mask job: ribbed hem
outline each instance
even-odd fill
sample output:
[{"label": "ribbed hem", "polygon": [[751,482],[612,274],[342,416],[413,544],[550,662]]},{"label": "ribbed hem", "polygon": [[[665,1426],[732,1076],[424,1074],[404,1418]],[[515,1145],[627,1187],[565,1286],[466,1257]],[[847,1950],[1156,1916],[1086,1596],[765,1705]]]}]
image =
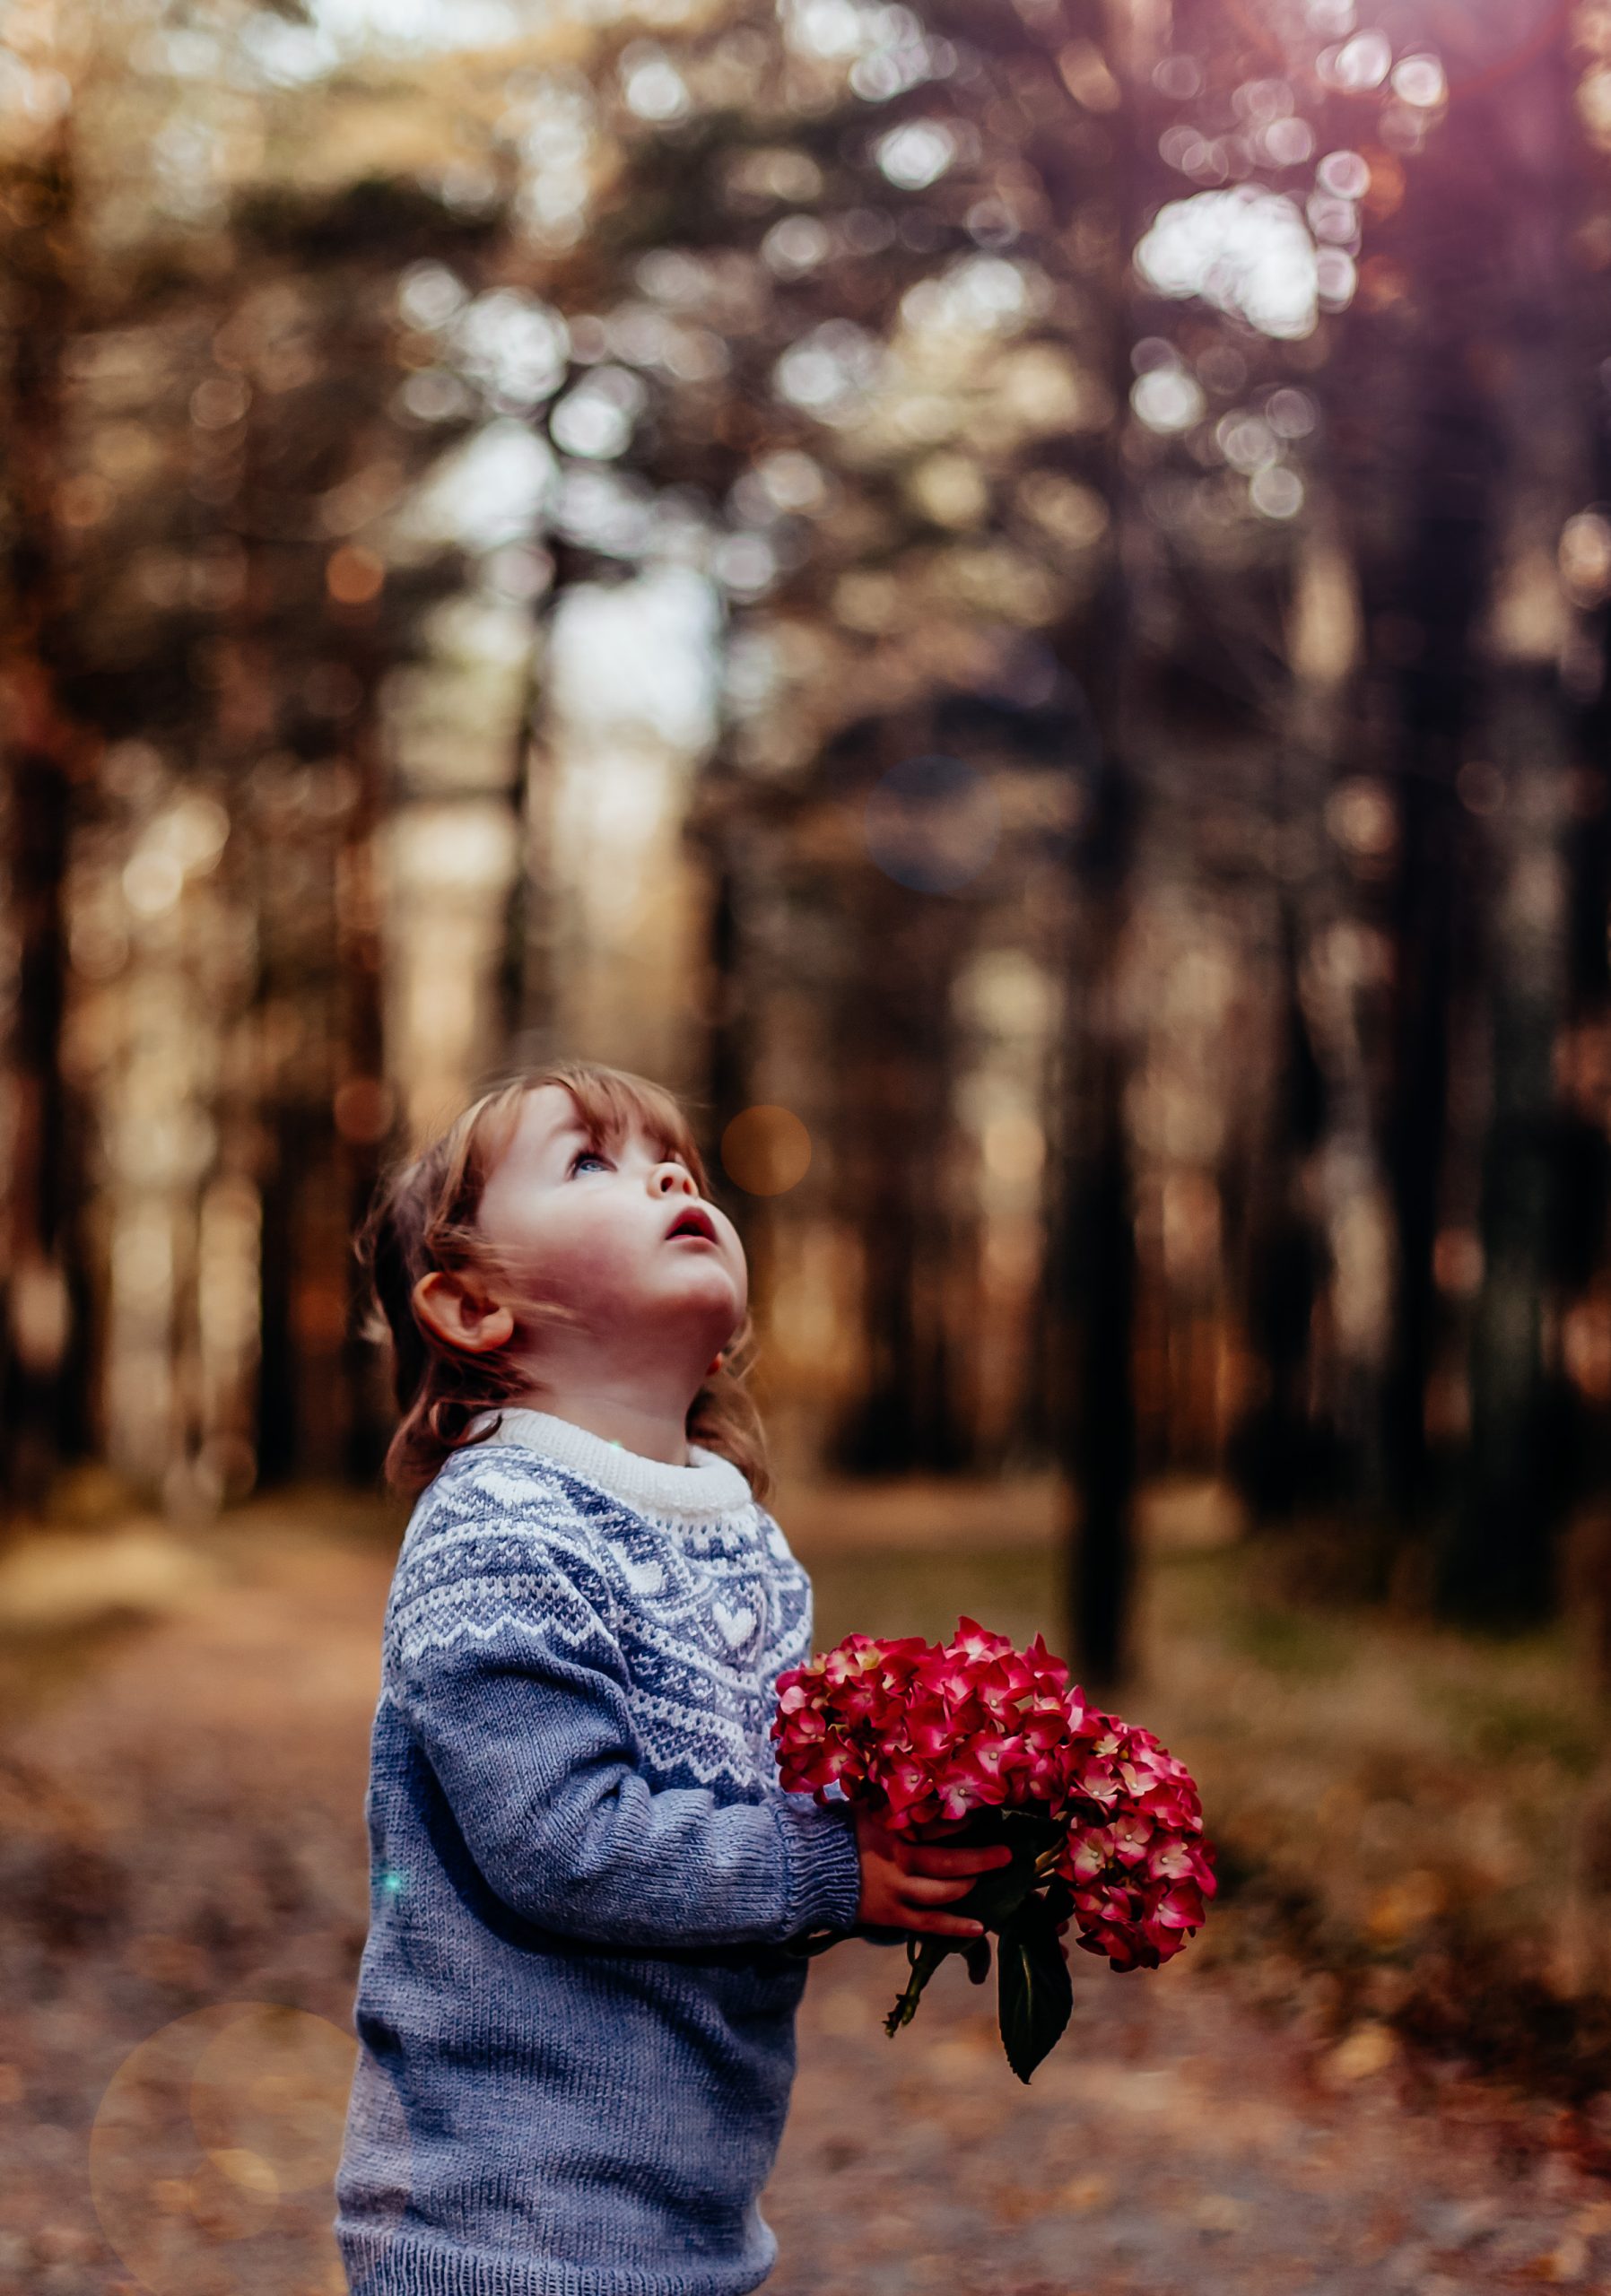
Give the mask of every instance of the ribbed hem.
[{"label": "ribbed hem", "polygon": [[768,2277],[776,2261],[776,2242],[769,2231],[762,2258],[727,2267],[711,2261],[686,2272],[652,2273],[624,2267],[580,2267],[556,2261],[501,2257],[475,2249],[400,2239],[370,2241],[337,2225],[337,2239],[351,2296],[746,2296]]},{"label": "ribbed hem", "polygon": [[512,1407],[481,1414],[472,1424],[472,1433],[499,1422],[490,1443],[508,1442],[532,1449],[649,1514],[714,1518],[750,1503],[753,1494],[745,1476],[730,1462],[696,1445],[690,1447],[691,1465],[680,1466],[648,1458],[597,1437],[565,1420],[531,1409]]},{"label": "ribbed hem", "polygon": [[853,1811],[846,1805],[825,1807],[801,1795],[781,1794],[772,1801],[779,1824],[787,1866],[787,1935],[792,1936],[812,1928],[830,1927],[849,1931],[855,1927],[860,1898],[861,1877]]}]

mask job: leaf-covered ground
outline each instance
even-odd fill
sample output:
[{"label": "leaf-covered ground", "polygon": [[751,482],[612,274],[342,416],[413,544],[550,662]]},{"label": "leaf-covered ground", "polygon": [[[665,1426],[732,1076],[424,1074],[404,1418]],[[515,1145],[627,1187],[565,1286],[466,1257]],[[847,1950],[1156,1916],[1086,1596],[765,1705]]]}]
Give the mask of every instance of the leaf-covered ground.
[{"label": "leaf-covered ground", "polygon": [[[10,1713],[0,1763],[0,2295],[339,2296],[328,2186],[351,2058],[350,2008],[364,1919],[363,1787],[389,1551],[373,1511],[311,1495],[297,1507],[262,1505],[188,1541],[156,1529],[52,1534],[0,1558],[0,1690]],[[1261,1960],[1246,1915],[1226,1915],[1227,1951],[1195,1950],[1164,1973],[1119,1979],[1077,1954],[1075,2027],[1026,2091],[1003,2063],[983,1996],[954,1963],[934,1983],[917,2025],[890,2041],[880,2024],[904,1968],[900,1952],[853,1944],[816,1964],[807,1996],[795,2111],[765,2205],[783,2252],[768,2296],[1197,2296],[1611,2287],[1611,2187],[1589,2170],[1584,2115],[1404,2042],[1390,2014],[1284,1937]],[[1045,1556],[980,1553],[965,1522],[928,1552],[898,1524],[866,1515],[883,1560],[866,1561],[849,1500],[826,1517],[802,1508],[798,1544],[817,1552],[823,1631],[940,1622],[954,1603],[1013,1629],[1048,1597]],[[1204,1675],[1171,1688],[1182,1722],[1136,1704],[1140,1718],[1186,1729],[1235,1638],[1220,1617]],[[1203,1753],[1203,1767],[1245,1759],[1249,1724]],[[1309,1762],[1324,1765],[1293,1688]],[[1309,1679],[1284,1648],[1274,1678]]]}]

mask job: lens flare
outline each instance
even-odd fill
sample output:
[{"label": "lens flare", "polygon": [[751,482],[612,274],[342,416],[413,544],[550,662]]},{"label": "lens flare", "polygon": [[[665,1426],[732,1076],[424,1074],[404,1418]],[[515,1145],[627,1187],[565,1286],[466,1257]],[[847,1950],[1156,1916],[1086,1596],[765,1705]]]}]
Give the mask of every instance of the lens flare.
[{"label": "lens flare", "polygon": [[90,2194],[102,2233],[125,2266],[154,2296],[202,2296],[248,2287],[266,2296],[340,2296],[346,2284],[332,2230],[332,2191],[354,2082],[353,2039],[326,2019],[275,2003],[216,2004],[170,2022],[135,2048],[116,2070],[97,2108],[89,2143]]},{"label": "lens flare", "polygon": [[867,849],[875,865],[898,883],[925,892],[954,892],[976,879],[994,858],[1001,835],[1000,804],[988,779],[963,761],[943,754],[908,758],[884,776],[867,799],[865,824]]}]

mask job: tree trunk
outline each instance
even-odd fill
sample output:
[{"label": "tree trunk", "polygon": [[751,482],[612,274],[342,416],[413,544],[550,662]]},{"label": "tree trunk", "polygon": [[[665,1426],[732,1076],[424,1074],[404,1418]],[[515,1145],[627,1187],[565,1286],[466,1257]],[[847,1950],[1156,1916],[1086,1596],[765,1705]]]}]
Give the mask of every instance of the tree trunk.
[{"label": "tree trunk", "polygon": [[1567,1134],[1558,1103],[1554,1054],[1564,1009],[1565,976],[1560,843],[1568,735],[1558,671],[1569,629],[1555,563],[1557,540],[1589,476],[1574,414],[1580,396],[1569,324],[1574,302],[1569,251],[1572,93],[1565,57],[1553,48],[1507,87],[1488,151],[1505,153],[1503,234],[1498,243],[1490,334],[1507,346],[1491,370],[1495,417],[1505,441],[1501,561],[1491,626],[1492,826],[1501,868],[1489,964],[1491,1103],[1482,1187],[1483,1285],[1471,1345],[1471,1438],[1456,1518],[1440,1557],[1438,1594],[1444,1611],[1514,1627],[1546,1617],[1554,1603],[1556,1535],[1570,1492],[1570,1445],[1563,1438],[1556,1340],[1558,1210]]},{"label": "tree trunk", "polygon": [[1304,1170],[1320,1138],[1325,1121],[1325,1092],[1301,997],[1297,919],[1290,895],[1282,902],[1279,943],[1281,1041],[1267,1140],[1253,1161],[1248,1186],[1248,1338],[1259,1376],[1260,1399],[1238,1433],[1239,1478],[1255,1521],[1273,1525],[1289,1522],[1311,1492],[1315,1442],[1309,1401],[1311,1328],[1324,1271],[1319,1240],[1303,1197]]},{"label": "tree trunk", "polygon": [[88,1448],[87,1292],[79,1234],[82,1149],[60,1057],[67,979],[63,890],[71,846],[81,746],[57,706],[53,654],[60,635],[54,491],[62,465],[60,367],[72,315],[73,176],[65,146],[42,164],[10,170],[5,183],[12,363],[6,384],[8,484],[12,533],[5,563],[5,636],[0,645],[0,690],[4,701],[12,1022],[3,1057],[9,1094],[3,1312],[0,1316],[0,1421],[11,1432],[0,1474],[0,1491],[13,1504],[35,1507],[45,1498],[57,1464]]},{"label": "tree trunk", "polygon": [[861,1472],[888,1474],[956,1467],[964,1450],[951,1392],[944,1292],[954,1243],[943,1181],[951,1121],[949,1008],[964,915],[940,896],[880,883],[866,910],[855,1004],[845,1014],[846,1133],[853,1154],[851,1192],[862,1229],[866,1382],[864,1398],[842,1441],[844,1462]]},{"label": "tree trunk", "polygon": [[1137,1451],[1133,1361],[1136,1278],[1134,1206],[1125,1100],[1128,1066],[1115,1014],[1117,962],[1122,931],[1120,885],[1106,884],[1093,906],[1090,942],[1098,972],[1084,984],[1093,1009],[1083,1048],[1084,1086],[1076,1090],[1078,1177],[1074,1180],[1071,1267],[1080,1320],[1075,1411],[1067,1424],[1066,1465],[1079,1496],[1078,1527],[1071,1559],[1069,1596],[1081,1676],[1100,1686],[1119,1685],[1128,1673],[1136,1561],[1133,1518]]},{"label": "tree trunk", "polygon": [[1554,1605],[1555,1537],[1568,1492],[1568,1451],[1560,1436],[1551,1281],[1559,1170],[1554,1058],[1562,1002],[1556,818],[1562,727],[1552,670],[1516,680],[1493,713],[1497,753],[1506,765],[1513,825],[1506,877],[1494,909],[1490,988],[1491,1107],[1484,1158],[1481,1220],[1485,1272],[1471,1346],[1470,1438],[1457,1514],[1439,1559],[1437,1591],[1444,1613],[1508,1627],[1534,1623]]},{"label": "tree trunk", "polygon": [[[333,1104],[345,1159],[349,1238],[357,1233],[373,1201],[395,1117],[386,1083],[380,922],[376,847],[381,826],[383,773],[377,691],[379,670],[371,657],[361,662],[363,693],[346,752],[357,790],[338,861],[336,961],[342,973],[344,1078]],[[349,1298],[342,1362],[345,1423],[342,1432],[343,1466],[349,1480],[372,1485],[379,1474],[389,1436],[393,1411],[382,1363],[366,1334],[367,1308],[350,1243],[344,1256]]]},{"label": "tree trunk", "polygon": [[[1119,1685],[1130,1666],[1136,1559],[1134,1514],[1137,1457],[1134,1359],[1136,1291],[1135,1213],[1127,1100],[1130,1065],[1119,1006],[1136,801],[1119,730],[1126,721],[1130,643],[1131,508],[1118,447],[1125,413],[1117,412],[1096,476],[1107,498],[1111,541],[1102,590],[1067,637],[1067,657],[1090,705],[1093,753],[1069,759],[1086,800],[1081,835],[1071,853],[1064,986],[1065,1016],[1049,1255],[1052,1432],[1067,1495],[1067,1596],[1071,1644],[1082,1678],[1101,1690]],[[1088,285],[1100,300],[1107,380],[1117,410],[1125,410],[1129,388],[1131,250],[1142,168],[1133,98],[1156,64],[1156,26],[1127,8],[1097,0],[1069,13],[1110,63],[1125,100],[1103,123],[1116,159],[1107,172],[1110,197],[1085,203],[1080,221],[1103,257]]]},{"label": "tree trunk", "polygon": [[1424,346],[1425,389],[1413,436],[1420,470],[1405,581],[1405,632],[1421,651],[1399,679],[1399,860],[1392,908],[1394,992],[1385,1160],[1397,1248],[1384,1391],[1382,1450],[1389,1512],[1400,1526],[1414,1523],[1429,1497],[1425,1400],[1435,1334],[1434,1248],[1446,1141],[1457,907],[1466,844],[1454,787],[1470,707],[1470,645],[1488,534],[1486,470],[1493,448],[1486,412],[1465,375],[1470,344],[1446,336]]}]

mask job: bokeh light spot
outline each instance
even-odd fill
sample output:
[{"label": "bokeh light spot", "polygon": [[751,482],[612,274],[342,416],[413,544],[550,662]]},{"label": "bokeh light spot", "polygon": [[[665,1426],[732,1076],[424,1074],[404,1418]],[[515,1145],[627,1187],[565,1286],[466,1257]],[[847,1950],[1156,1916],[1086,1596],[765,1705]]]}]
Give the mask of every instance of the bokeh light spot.
[{"label": "bokeh light spot", "polygon": [[1326,822],[1333,837],[1348,851],[1362,857],[1376,858],[1391,852],[1398,839],[1398,823],[1392,799],[1384,785],[1363,776],[1343,781],[1333,793],[1326,807]]},{"label": "bokeh light spot", "polygon": [[1000,804],[988,779],[961,760],[945,755],[927,755],[906,760],[884,775],[867,797],[865,828],[868,851],[875,865],[894,881],[919,891],[954,891],[974,880],[992,861],[1001,839]]},{"label": "bokeh light spot", "polygon": [[1282,465],[1258,470],[1250,480],[1250,495],[1255,509],[1272,520],[1284,521],[1295,517],[1303,507],[1305,491],[1302,480],[1296,473]]},{"label": "bokeh light spot", "polygon": [[1131,391],[1132,410],[1146,427],[1162,436],[1191,429],[1205,413],[1205,397],[1197,379],[1182,368],[1159,366],[1139,376]]},{"label": "bokeh light spot", "polygon": [[1177,101],[1188,100],[1200,92],[1202,85],[1202,71],[1196,58],[1187,54],[1174,54],[1163,57],[1154,67],[1153,74],[1154,84],[1165,97]]},{"label": "bokeh light spot", "polygon": [[1390,80],[1394,91],[1404,102],[1421,109],[1434,109],[1444,101],[1448,91],[1445,72],[1441,61],[1435,55],[1421,54],[1405,57],[1395,67]]},{"label": "bokeh light spot", "polygon": [[1304,391],[1290,387],[1284,387],[1273,392],[1265,408],[1266,420],[1280,438],[1293,439],[1310,436],[1317,427],[1318,413],[1314,400]]},{"label": "bokeh light spot", "polygon": [[1352,257],[1344,248],[1330,247],[1320,250],[1315,260],[1315,276],[1319,302],[1322,309],[1334,311],[1345,309],[1351,300],[1357,285],[1357,268]]},{"label": "bokeh light spot", "polygon": [[1294,116],[1274,119],[1260,130],[1258,140],[1267,159],[1278,167],[1300,166],[1312,156],[1315,147],[1314,133],[1307,122]]},{"label": "bokeh light spot", "polygon": [[389,1087],[378,1078],[357,1077],[349,1079],[338,1087],[334,1096],[333,1111],[336,1129],[343,1138],[356,1144],[371,1144],[385,1137],[395,1113],[395,1098]]},{"label": "bokeh light spot", "polygon": [[249,386],[240,378],[222,377],[205,379],[195,389],[190,401],[190,413],[196,426],[207,430],[227,429],[243,418],[250,406],[252,393]]},{"label": "bokeh light spot", "polygon": [[141,918],[152,919],[173,907],[183,891],[184,870],[178,857],[170,852],[143,847],[130,858],[122,874],[123,894],[131,910]]},{"label": "bokeh light spot", "polygon": [[631,42],[623,54],[620,66],[623,93],[629,109],[641,118],[661,124],[684,117],[692,107],[686,84],[668,56],[649,41]]},{"label": "bokeh light spot", "polygon": [[631,443],[635,422],[648,396],[640,378],[624,367],[601,367],[594,371],[555,406],[550,420],[550,434],[564,452],[599,461],[611,460],[623,453]]},{"label": "bokeh light spot", "polygon": [[375,552],[356,545],[344,545],[333,553],[327,566],[326,581],[330,596],[340,604],[358,604],[370,603],[379,594],[386,578],[384,563]]},{"label": "bokeh light spot", "polygon": [[790,1110],[780,1106],[762,1104],[745,1109],[727,1126],[721,1142],[721,1162],[728,1177],[747,1194],[771,1197],[789,1192],[805,1178],[812,1159],[812,1143],[806,1126]]},{"label": "bokeh light spot", "polygon": [[1372,170],[1362,153],[1347,149],[1338,149],[1326,155],[1319,164],[1316,172],[1317,183],[1324,193],[1342,200],[1359,201],[1371,187]]},{"label": "bokeh light spot", "polygon": [[1611,593],[1611,517],[1598,508],[1571,517],[1563,528],[1558,552],[1561,578],[1574,604],[1588,609],[1600,604]]},{"label": "bokeh light spot", "polygon": [[982,1144],[985,1162],[993,1176],[1006,1182],[1023,1184],[1033,1180],[1042,1170],[1046,1155],[1046,1137],[1041,1124],[1032,1116],[1020,1112],[993,1118],[985,1129]]},{"label": "bokeh light spot", "polygon": [[1322,81],[1345,93],[1363,93],[1379,87],[1388,75],[1393,62],[1391,43],[1381,30],[1371,29],[1363,30],[1339,47],[1322,52],[1316,65]]},{"label": "bokeh light spot", "polygon": [[875,149],[877,165],[889,181],[903,190],[914,191],[927,188],[946,172],[957,156],[956,138],[945,122],[930,118],[907,121],[880,139]]}]

